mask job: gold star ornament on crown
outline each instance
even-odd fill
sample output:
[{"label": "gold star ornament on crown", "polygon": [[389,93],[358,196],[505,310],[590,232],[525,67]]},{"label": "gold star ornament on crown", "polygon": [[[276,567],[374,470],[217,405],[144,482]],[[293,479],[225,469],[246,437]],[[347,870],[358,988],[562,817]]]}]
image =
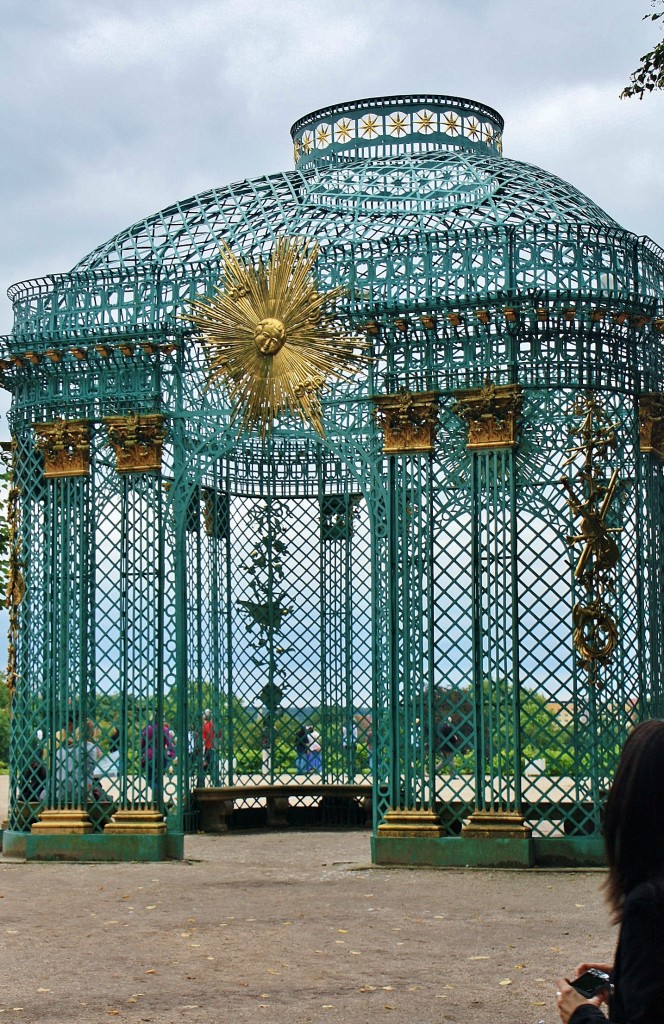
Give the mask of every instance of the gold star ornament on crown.
[{"label": "gold star ornament on crown", "polygon": [[222,248],[223,271],[221,283],[210,298],[192,301],[190,318],[199,329],[207,352],[209,371],[207,388],[224,383],[234,408],[233,419],[241,413],[243,428],[259,427],[264,437],[276,418],[283,412],[294,412],[324,437],[319,396],[329,378],[343,379],[367,360],[365,342],[344,333],[335,315],[336,300],[343,294],[343,287],[319,292],[312,271],[319,252],[317,245],[310,246],[304,239],[281,237],[276,242],[266,264],[262,259],[255,265],[235,255],[225,244]]}]

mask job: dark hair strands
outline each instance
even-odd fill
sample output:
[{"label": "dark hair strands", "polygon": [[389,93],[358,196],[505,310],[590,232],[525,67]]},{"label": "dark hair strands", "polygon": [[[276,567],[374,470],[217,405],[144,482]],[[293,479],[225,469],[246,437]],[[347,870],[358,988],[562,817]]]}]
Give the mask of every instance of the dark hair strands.
[{"label": "dark hair strands", "polygon": [[644,882],[659,880],[664,883],[664,720],[650,720],[638,724],[630,734],[623,749],[606,805],[604,824],[605,845],[609,871],[604,886],[606,896],[613,913],[614,924],[620,922],[625,898],[634,887]]}]

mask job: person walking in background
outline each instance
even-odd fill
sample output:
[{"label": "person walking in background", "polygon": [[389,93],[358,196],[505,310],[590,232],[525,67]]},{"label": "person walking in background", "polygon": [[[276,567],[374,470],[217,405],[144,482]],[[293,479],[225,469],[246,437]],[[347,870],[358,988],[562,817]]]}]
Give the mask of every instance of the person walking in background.
[{"label": "person walking in background", "polygon": [[[159,773],[157,742],[158,732],[154,724],[150,723],[142,730],[140,748],[141,766],[145,775],[147,785],[153,790],[153,799],[156,799],[156,792]],[[168,727],[168,723],[164,723],[161,734],[163,754],[162,770],[166,770],[175,756],[174,738]]]},{"label": "person walking in background", "polygon": [[322,767],[322,748],[320,734],[313,726],[309,725],[307,728],[308,737],[307,738],[307,752],[306,757],[307,767],[307,771],[321,771]]},{"label": "person walking in background", "polygon": [[348,727],[345,723],[342,727],[342,746],[344,754],[344,761],[348,768],[349,779],[353,780],[355,773],[356,756],[358,733],[356,721],[352,718]]},{"label": "person walking in background", "polygon": [[203,767],[205,772],[208,772],[213,762],[215,739],[215,731],[210,708],[206,708],[203,715],[202,732],[203,754]]},{"label": "person walking in background", "polygon": [[[607,1018],[599,1007],[608,1002],[608,1020],[614,1024],[663,1024],[664,1014],[664,721],[650,720],[636,726],[625,743],[606,805],[604,831],[608,875],[604,887],[614,922],[621,924],[614,964],[578,964],[570,983],[564,979],[558,981],[557,1004],[562,1024],[607,1024]],[[604,971],[610,976],[607,985],[595,997],[587,998],[573,988],[574,982],[589,969]]]},{"label": "person walking in background", "polygon": [[295,766],[298,773],[306,772],[307,768],[308,734],[307,728],[303,725],[299,725],[295,735]]}]

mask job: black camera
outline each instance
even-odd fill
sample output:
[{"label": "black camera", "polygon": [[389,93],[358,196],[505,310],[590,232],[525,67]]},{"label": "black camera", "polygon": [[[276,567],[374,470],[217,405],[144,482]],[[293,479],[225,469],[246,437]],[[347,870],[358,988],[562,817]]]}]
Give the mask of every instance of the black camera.
[{"label": "black camera", "polygon": [[577,992],[585,998],[592,998],[611,989],[609,975],[605,972],[595,968],[590,968],[577,978],[568,982]]}]

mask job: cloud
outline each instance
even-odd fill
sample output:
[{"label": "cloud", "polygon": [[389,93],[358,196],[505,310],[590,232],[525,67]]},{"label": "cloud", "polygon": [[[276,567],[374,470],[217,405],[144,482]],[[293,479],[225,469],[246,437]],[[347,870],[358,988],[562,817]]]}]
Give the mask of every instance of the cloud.
[{"label": "cloud", "polygon": [[[308,111],[336,102],[373,95],[428,91],[470,96],[496,107],[506,117],[506,155],[545,167],[576,185],[627,227],[664,243],[664,205],[661,201],[664,95],[621,102],[617,95],[657,30],[619,0],[559,0],[555,5],[524,4],[517,0],[412,0],[407,6],[394,0],[204,0],[111,0],[104,4],[84,4],[76,0],[52,0],[39,6],[39,17],[20,0],[5,0],[0,48],[0,123],[4,128],[1,170],[0,284],[5,287],[20,278],[67,270],[86,253],[130,224],[175,201],[207,188],[291,167],[290,125]],[[0,333],[11,328],[11,309],[0,291]]]}]

